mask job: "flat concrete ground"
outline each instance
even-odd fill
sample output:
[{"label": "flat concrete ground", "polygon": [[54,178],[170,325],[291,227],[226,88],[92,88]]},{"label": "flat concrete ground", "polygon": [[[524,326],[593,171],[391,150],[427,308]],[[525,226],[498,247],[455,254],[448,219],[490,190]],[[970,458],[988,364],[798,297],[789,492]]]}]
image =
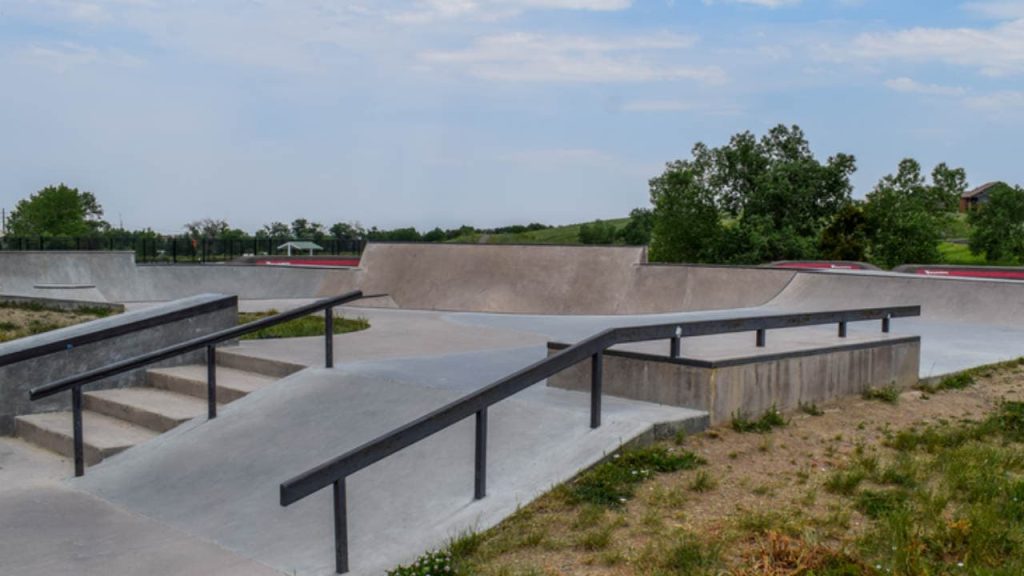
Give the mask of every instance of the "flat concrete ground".
[{"label": "flat concrete ground", "polygon": [[[572,342],[612,326],[800,311],[793,304],[732,310],[636,316],[544,316],[412,311],[347,307],[338,312],[370,319],[371,330],[335,336],[336,370],[306,370],[228,406],[214,422],[195,421],[90,469],[84,480],[64,481],[71,465],[10,439],[0,440],[0,572],[24,574],[127,574],[262,573],[269,570],[315,574],[331,572],[332,546],[329,494],[326,490],[288,509],[277,506],[277,486],[285,479],[543,357],[547,340]],[[488,527],[530,499],[658,422],[685,421],[696,413],[608,398],[605,425],[596,432],[587,427],[587,395],[548,389],[541,384],[495,407],[491,416],[490,497],[477,503],[472,500],[472,426],[468,421],[355,475],[349,485],[354,573],[378,573],[466,529]],[[1011,324],[957,322],[941,317],[894,320],[893,335],[922,335],[922,377],[1020,356],[1024,330]],[[283,341],[245,341],[236,349],[243,354],[320,366],[324,356],[321,337]],[[705,358],[758,353],[751,334],[684,340],[684,354]],[[834,326],[769,332],[767,352],[837,340]],[[879,337],[877,322],[850,325],[850,339]],[[243,302],[243,309],[288,309],[302,301]],[[654,351],[668,343],[647,344]]]}]

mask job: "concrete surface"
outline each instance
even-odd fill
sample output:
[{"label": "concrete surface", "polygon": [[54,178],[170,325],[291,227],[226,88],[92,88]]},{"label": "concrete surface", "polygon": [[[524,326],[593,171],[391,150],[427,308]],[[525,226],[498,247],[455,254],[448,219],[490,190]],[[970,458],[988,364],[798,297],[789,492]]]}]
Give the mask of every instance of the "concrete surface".
[{"label": "concrete surface", "polygon": [[[487,353],[419,360],[406,367],[401,361],[355,363],[336,370],[314,369],[303,371],[227,406],[217,420],[185,425],[133,450],[129,458],[113,458],[71,484],[132,511],[180,529],[287,572],[326,574],[333,570],[333,547],[330,494],[325,490],[287,509],[277,505],[277,483],[450,401],[468,390],[505,373],[509,367],[534,361],[544,351],[533,347],[487,359]],[[466,421],[353,476],[348,483],[353,574],[377,573],[414,557],[466,529],[489,527],[529,500],[603,457],[624,442],[664,424],[700,426],[702,412],[608,398],[601,429],[588,428],[588,395],[539,387],[492,407],[489,434],[489,498],[475,502],[472,498],[473,421]]]},{"label": "concrete surface", "polygon": [[[893,337],[921,335],[920,376],[929,376],[1023,355],[1024,283],[903,276],[885,273],[849,273],[645,264],[642,248],[371,245],[358,270],[220,266],[133,267],[130,255],[95,255],[76,263],[64,254],[27,255],[17,262],[0,254],[0,293],[38,292],[43,282],[96,293],[113,302],[158,300],[212,287],[243,295],[242,309],[288,308],[311,299],[355,288],[387,292],[386,305],[450,311],[345,307],[337,312],[370,319],[370,330],[334,337],[337,370],[304,370],[224,407],[217,421],[194,420],[91,468],[84,479],[56,484],[22,472],[9,489],[0,476],[0,519],[31,513],[27,501],[41,506],[40,521],[20,530],[0,521],[0,546],[30,574],[61,573],[31,560],[33,548],[6,545],[35,538],[55,546],[77,537],[108,553],[110,573],[133,573],[140,558],[155,558],[181,573],[200,571],[189,556],[191,546],[210,546],[212,572],[234,557],[304,574],[329,573],[332,562],[329,494],[324,492],[285,510],[277,505],[277,484],[307,468],[545,356],[548,340],[574,342],[608,327],[830,309],[903,304],[921,304],[922,318],[893,320]],[[353,565],[360,572],[377,573],[437,545],[467,527],[486,528],[539,493],[659,422],[702,422],[702,415],[689,411],[607,397],[604,427],[595,432],[586,427],[588,395],[550,388],[541,383],[492,409],[488,499],[472,501],[472,424],[465,423],[355,475],[349,484]],[[318,337],[285,341],[247,341],[221,351],[219,363],[230,368],[285,375],[304,366],[323,366],[323,340]],[[683,340],[684,355],[718,360],[758,354],[752,333]],[[89,534],[66,536],[46,508],[48,496],[26,492],[42,485],[76,494],[88,491],[93,501],[67,505],[68,525],[93,528]],[[767,353],[793,345],[833,345],[835,326],[769,332]],[[149,530],[168,530],[183,556],[171,561],[148,548]],[[129,519],[139,523],[138,555],[120,558],[119,540],[132,541]],[[850,324],[850,339],[878,337],[878,322]],[[189,389],[189,374],[160,375],[168,385]],[[34,455],[11,459],[15,468],[33,468]],[[83,570],[101,571],[102,560],[82,557]],[[635,348],[665,352],[667,341]],[[90,514],[100,514],[101,522],[86,523]],[[75,566],[72,554],[60,566]]]},{"label": "concrete surface", "polygon": [[[708,361],[685,355],[678,359],[669,358],[664,349],[652,354],[614,349],[604,354],[603,377],[605,394],[666,405],[681,406],[707,411],[712,425],[726,424],[737,414],[756,416],[772,408],[785,412],[795,411],[803,404],[820,404],[842,397],[862,394],[866,389],[893,386],[906,388],[918,383],[920,341],[915,337],[894,337],[879,335],[873,338],[848,339],[831,347],[799,349],[789,346],[787,351]],[[550,378],[547,385],[570,390],[585,391],[590,390],[592,369],[589,362],[583,362]],[[559,352],[566,345],[549,345],[549,356]]]},{"label": "concrete surface", "polygon": [[[33,402],[27,396],[31,388],[71,376],[233,326],[237,324],[237,309],[234,304],[220,309],[202,313],[153,328],[127,333],[36,358],[0,367],[0,435],[13,433],[16,416],[69,409],[71,393],[63,393]],[[18,353],[35,347],[147,320],[160,316],[171,315],[224,299],[224,295],[204,294],[92,321],[0,344],[0,357]],[[89,386],[89,390],[139,385],[145,380],[144,371],[138,370],[113,377]],[[203,352],[199,351],[160,362],[153,366],[174,366],[204,358]]]}]

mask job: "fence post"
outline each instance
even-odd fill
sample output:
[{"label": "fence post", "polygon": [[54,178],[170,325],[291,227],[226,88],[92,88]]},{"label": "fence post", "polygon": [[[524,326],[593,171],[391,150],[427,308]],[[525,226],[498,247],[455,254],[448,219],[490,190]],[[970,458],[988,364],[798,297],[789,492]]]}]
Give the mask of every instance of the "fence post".
[{"label": "fence post", "polygon": [[208,419],[214,419],[217,415],[216,373],[216,348],[214,344],[207,346],[207,377],[208,399]]},{"label": "fence post", "polygon": [[603,353],[599,352],[592,355],[591,384],[591,428],[595,429],[601,426],[602,392],[603,368]]},{"label": "fence post", "polygon": [[475,423],[476,421],[475,438],[475,467],[474,498],[478,500],[484,498],[486,494],[486,464],[487,442],[487,427],[488,413],[486,407],[476,412]]},{"label": "fence post", "polygon": [[344,477],[335,481],[333,485],[334,521],[336,568],[336,572],[339,574],[347,573],[349,569],[348,560],[347,515],[346,489],[345,484],[346,480]]},{"label": "fence post", "polygon": [[81,385],[74,385],[72,389],[73,434],[73,444],[75,476],[80,477],[84,475],[84,450],[82,413],[83,405]]},{"label": "fence post", "polygon": [[334,320],[333,311],[333,307],[330,307],[325,310],[325,368],[331,368],[334,366],[333,351]]}]

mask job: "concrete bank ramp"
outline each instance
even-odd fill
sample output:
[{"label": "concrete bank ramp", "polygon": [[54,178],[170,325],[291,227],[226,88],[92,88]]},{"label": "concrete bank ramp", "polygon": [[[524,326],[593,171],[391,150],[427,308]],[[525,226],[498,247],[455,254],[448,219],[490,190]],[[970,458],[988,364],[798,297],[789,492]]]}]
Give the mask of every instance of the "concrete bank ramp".
[{"label": "concrete bank ramp", "polygon": [[368,245],[360,263],[364,271],[361,287],[367,293],[389,293],[400,308],[531,314],[639,314],[746,307],[763,304],[779,293],[796,273],[791,270],[713,266],[647,265],[645,247],[381,243]]},{"label": "concrete bank ramp", "polygon": [[[91,469],[72,485],[132,511],[290,574],[328,574],[333,572],[333,531],[330,490],[324,490],[286,509],[278,505],[278,483],[461,396],[468,371],[479,384],[492,377],[486,354],[453,356],[430,365],[416,361],[417,380],[428,385],[411,383],[410,370],[402,378],[397,362],[354,364],[342,369],[307,369],[228,406],[214,422],[193,422]],[[491,408],[489,421],[488,498],[473,501],[473,422],[468,420],[364,470],[348,479],[348,495],[351,562],[353,574],[379,574],[401,562],[407,562],[465,530],[488,528],[535,497],[616,449],[622,442],[651,431],[657,423],[687,423],[693,428],[704,425],[704,413],[609,398],[605,402],[604,425],[596,431],[588,428],[588,395],[551,389],[540,384]],[[535,347],[518,353],[527,362],[544,353]],[[395,378],[383,377],[384,368]]]}]

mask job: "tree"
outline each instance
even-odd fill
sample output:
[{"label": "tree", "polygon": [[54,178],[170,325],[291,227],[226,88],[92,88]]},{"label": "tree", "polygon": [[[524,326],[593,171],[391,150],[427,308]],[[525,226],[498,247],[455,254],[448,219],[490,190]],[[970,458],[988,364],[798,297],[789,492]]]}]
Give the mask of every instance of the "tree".
[{"label": "tree", "polygon": [[688,162],[678,161],[667,164],[666,172],[650,181],[654,223],[650,248],[650,259],[655,261],[672,262],[714,262],[722,229],[719,211],[712,191],[702,180],[703,174],[698,172],[699,168]]},{"label": "tree", "polygon": [[439,227],[435,227],[434,229],[426,233],[422,237],[423,241],[430,242],[441,242],[445,240],[446,236],[445,231]]},{"label": "tree", "polygon": [[614,225],[601,220],[597,220],[592,223],[582,224],[579,229],[578,234],[578,239],[582,244],[591,245],[606,245],[615,243],[616,231]]},{"label": "tree", "polygon": [[323,225],[315,222],[311,222],[304,218],[298,218],[291,223],[291,233],[294,238],[307,240],[311,240],[315,242],[322,240],[326,233]]},{"label": "tree", "polygon": [[711,148],[700,142],[693,147],[691,159],[671,162],[660,177],[651,180],[651,201],[654,206],[651,245],[651,260],[674,261],[748,263],[816,257],[819,234],[837,211],[849,202],[852,189],[849,178],[855,170],[855,158],[849,154],[836,154],[823,163],[815,158],[802,130],[797,126],[778,125],[760,138],[749,132],[734,135],[726,146]]},{"label": "tree", "polygon": [[79,236],[91,234],[109,228],[109,224],[102,219],[103,210],[92,193],[79,191],[62,183],[57,186],[49,186],[18,202],[8,219],[7,228],[9,236],[33,236],[37,235],[58,236]]},{"label": "tree", "polygon": [[653,226],[653,214],[650,209],[642,208],[636,208],[631,211],[629,220],[625,226],[618,233],[618,237],[627,245],[642,246],[650,243]]},{"label": "tree", "polygon": [[186,224],[184,227],[190,237],[196,239],[215,239],[220,237],[231,229],[226,220],[218,219],[204,218]]},{"label": "tree", "polygon": [[855,203],[849,203],[837,212],[834,216],[831,223],[823,230],[819,242],[819,250],[822,258],[832,260],[861,261],[865,259],[868,245],[868,229],[867,222],[862,205]]},{"label": "tree", "polygon": [[366,233],[358,223],[350,223],[340,222],[331,226],[329,230],[330,233],[335,239],[348,241],[362,239]]},{"label": "tree", "polygon": [[291,229],[283,222],[271,222],[270,224],[266,224],[256,232],[256,238],[287,238],[290,233],[291,235]]},{"label": "tree", "polygon": [[972,228],[969,244],[972,254],[985,254],[986,260],[991,262],[1009,258],[1024,259],[1024,189],[1010,186],[1004,183],[999,183],[989,189],[987,203],[979,205],[977,209],[970,212],[968,218]]},{"label": "tree", "polygon": [[[930,185],[921,173],[921,165],[915,160],[908,158],[901,161],[895,174],[884,176],[868,196],[865,211],[870,237],[870,259],[888,268],[908,263],[933,263],[941,260],[938,245],[954,204],[951,199],[961,177],[962,169],[952,171],[942,164],[933,171],[933,181]],[[963,188],[967,182],[963,177]],[[934,181],[936,174],[940,181]]]}]

